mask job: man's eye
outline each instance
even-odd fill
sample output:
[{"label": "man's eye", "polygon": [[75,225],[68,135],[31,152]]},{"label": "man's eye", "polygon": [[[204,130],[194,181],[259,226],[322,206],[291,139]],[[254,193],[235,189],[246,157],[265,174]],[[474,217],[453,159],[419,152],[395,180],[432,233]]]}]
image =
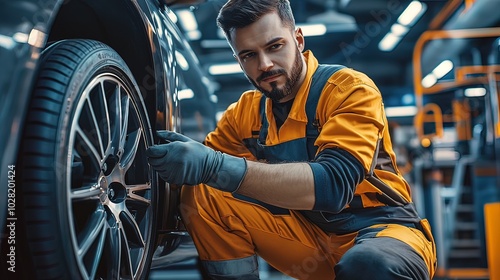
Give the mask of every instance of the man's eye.
[{"label": "man's eye", "polygon": [[248,54],[244,54],[242,57],[243,60],[246,60],[251,58],[255,56],[255,53],[246,53]]},{"label": "man's eye", "polygon": [[275,44],[271,46],[270,49],[275,50],[280,49],[282,46],[282,44]]}]

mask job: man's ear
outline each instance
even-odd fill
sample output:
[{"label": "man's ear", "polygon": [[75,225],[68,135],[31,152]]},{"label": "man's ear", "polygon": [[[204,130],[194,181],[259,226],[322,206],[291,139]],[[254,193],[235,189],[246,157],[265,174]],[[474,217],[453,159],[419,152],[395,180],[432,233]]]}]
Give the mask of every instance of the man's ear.
[{"label": "man's ear", "polygon": [[305,47],[305,39],[302,31],[300,27],[295,30],[295,39],[297,42],[297,46],[301,52],[304,51]]}]

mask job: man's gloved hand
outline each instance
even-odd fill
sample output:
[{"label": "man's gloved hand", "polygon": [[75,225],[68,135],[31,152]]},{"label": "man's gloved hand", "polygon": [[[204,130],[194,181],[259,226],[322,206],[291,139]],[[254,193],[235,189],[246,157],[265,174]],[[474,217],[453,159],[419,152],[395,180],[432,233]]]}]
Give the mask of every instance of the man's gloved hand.
[{"label": "man's gloved hand", "polygon": [[181,185],[185,184],[190,185],[205,183],[212,187],[225,191],[232,192],[236,191],[239,187],[247,171],[246,159],[232,156],[214,150],[206,146],[183,135],[169,131],[158,131],[158,136],[168,142],[167,144],[156,145],[151,147],[146,150],[146,154],[150,165],[154,168],[163,179],[169,183]]}]

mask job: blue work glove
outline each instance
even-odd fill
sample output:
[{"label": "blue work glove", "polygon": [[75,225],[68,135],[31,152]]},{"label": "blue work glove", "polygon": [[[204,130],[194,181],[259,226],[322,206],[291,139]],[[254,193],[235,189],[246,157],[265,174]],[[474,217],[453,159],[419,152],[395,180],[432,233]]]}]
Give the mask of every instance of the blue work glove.
[{"label": "blue work glove", "polygon": [[183,135],[169,131],[159,131],[157,135],[168,143],[149,147],[146,151],[149,163],[166,182],[179,185],[193,185],[205,183],[212,187],[225,191],[232,192],[236,191],[239,187],[247,171],[246,159],[236,157],[216,151],[206,146]]}]

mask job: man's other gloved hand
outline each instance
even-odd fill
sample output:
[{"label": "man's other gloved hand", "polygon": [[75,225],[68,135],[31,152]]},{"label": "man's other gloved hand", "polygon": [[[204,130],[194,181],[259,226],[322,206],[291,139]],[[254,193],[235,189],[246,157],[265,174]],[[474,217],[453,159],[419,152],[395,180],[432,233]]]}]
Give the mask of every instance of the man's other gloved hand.
[{"label": "man's other gloved hand", "polygon": [[167,144],[156,145],[149,148],[146,151],[149,163],[166,182],[179,185],[193,185],[205,183],[212,187],[225,191],[232,192],[236,191],[239,187],[247,171],[246,159],[232,156],[216,151],[206,146],[183,135],[169,131],[158,131],[158,136],[168,142]]}]

